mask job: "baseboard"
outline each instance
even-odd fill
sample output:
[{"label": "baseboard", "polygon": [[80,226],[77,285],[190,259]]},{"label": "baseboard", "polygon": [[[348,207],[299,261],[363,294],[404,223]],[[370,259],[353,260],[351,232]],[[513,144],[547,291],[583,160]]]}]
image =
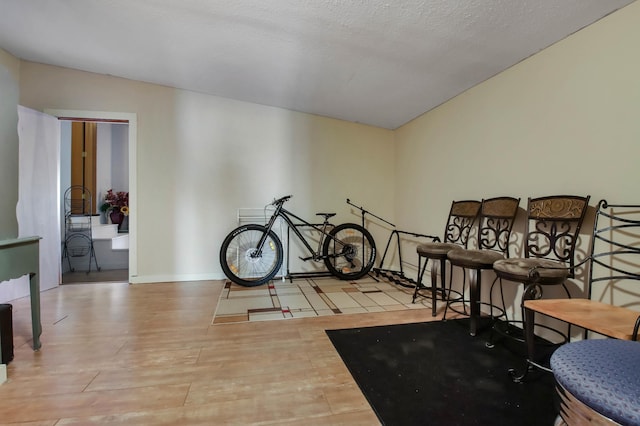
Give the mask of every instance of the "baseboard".
[{"label": "baseboard", "polygon": [[130,277],[130,282],[133,284],[154,283],[167,282],[177,282],[196,281],[219,280],[225,279],[224,273],[218,273],[196,274],[161,275],[139,275]]}]

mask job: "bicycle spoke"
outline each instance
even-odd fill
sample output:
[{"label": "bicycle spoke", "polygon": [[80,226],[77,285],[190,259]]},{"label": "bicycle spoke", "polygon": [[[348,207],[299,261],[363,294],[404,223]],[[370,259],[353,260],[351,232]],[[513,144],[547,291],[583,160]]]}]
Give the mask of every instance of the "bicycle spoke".
[{"label": "bicycle spoke", "polygon": [[343,279],[356,279],[365,275],[371,268],[375,259],[375,244],[372,237],[365,229],[358,225],[352,224],[344,224],[335,228],[325,242],[324,249],[325,259],[325,263],[328,269],[335,275]]},{"label": "bicycle spoke", "polygon": [[231,280],[239,284],[249,286],[262,284],[272,278],[278,271],[282,263],[282,245],[273,232],[268,233],[265,243],[259,252],[258,245],[267,229],[260,225],[247,225],[232,232],[225,240],[221,249],[220,257],[222,266],[225,273]]}]

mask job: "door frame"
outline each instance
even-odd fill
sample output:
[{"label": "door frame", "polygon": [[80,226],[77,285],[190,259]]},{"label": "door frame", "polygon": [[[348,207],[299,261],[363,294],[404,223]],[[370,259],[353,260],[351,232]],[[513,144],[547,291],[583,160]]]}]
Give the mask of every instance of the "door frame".
[{"label": "door frame", "polygon": [[78,110],[48,109],[44,109],[45,113],[56,117],[62,119],[73,121],[73,119],[109,122],[109,121],[128,122],[128,148],[129,162],[128,166],[129,172],[129,204],[130,208],[129,212],[129,257],[128,282],[132,283],[137,275],[137,164],[137,113]]}]

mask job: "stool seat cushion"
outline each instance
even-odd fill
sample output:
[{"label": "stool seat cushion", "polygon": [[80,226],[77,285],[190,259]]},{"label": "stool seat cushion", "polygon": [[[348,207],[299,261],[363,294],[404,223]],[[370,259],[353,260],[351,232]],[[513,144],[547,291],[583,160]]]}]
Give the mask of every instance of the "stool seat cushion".
[{"label": "stool seat cushion", "polygon": [[[496,261],[493,265],[493,269],[498,276],[505,279],[518,282],[530,282],[530,272],[534,267],[557,268],[565,268],[566,266],[560,262],[546,259],[534,258],[510,258]],[[562,284],[569,277],[569,271],[566,269],[537,269],[539,276],[537,282],[541,284],[550,285]]]},{"label": "stool seat cushion", "polygon": [[446,258],[449,251],[460,248],[460,246],[452,243],[432,242],[427,243],[419,244],[416,249],[419,256],[438,259]]},{"label": "stool seat cushion", "polygon": [[595,411],[621,424],[636,425],[640,424],[640,358],[640,342],[611,339],[595,339],[579,341],[563,345],[555,351],[551,358],[551,368],[558,383],[573,395],[577,399]]},{"label": "stool seat cushion", "polygon": [[473,269],[492,269],[494,262],[504,259],[504,255],[499,252],[491,250],[474,250],[456,249],[449,252],[447,256],[450,262],[455,265]]}]

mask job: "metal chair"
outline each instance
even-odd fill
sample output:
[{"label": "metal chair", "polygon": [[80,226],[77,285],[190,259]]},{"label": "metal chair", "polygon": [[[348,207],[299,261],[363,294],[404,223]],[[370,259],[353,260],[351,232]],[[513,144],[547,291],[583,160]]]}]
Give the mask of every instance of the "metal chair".
[{"label": "metal chair", "polygon": [[[459,298],[449,299],[446,305],[444,316],[446,320],[447,309],[470,316],[470,326],[469,331],[470,335],[475,336],[477,332],[481,313],[481,298],[482,270],[492,270],[494,262],[509,257],[509,247],[511,232],[519,206],[520,199],[511,197],[497,197],[483,200],[478,217],[477,249],[466,249],[458,248],[448,252],[447,257],[451,265],[460,267],[469,272],[469,299],[465,301],[466,273],[464,277],[462,294]],[[499,309],[501,313],[498,317],[504,316],[505,309],[494,307],[491,290],[489,303],[490,317],[494,318],[494,310]],[[463,311],[458,310],[456,305],[461,302],[463,306]],[[466,307],[467,301],[469,305],[469,313]]]},{"label": "metal chair", "polygon": [[91,192],[85,186],[75,185],[68,188],[64,194],[65,224],[65,234],[62,253],[62,259],[67,259],[68,265],[70,271],[75,271],[70,258],[88,258],[88,268],[87,273],[91,272],[91,262],[94,261],[96,270],[100,270],[97,260],[94,246],[92,228],[92,217],[95,209]]},{"label": "metal chair", "polygon": [[[525,338],[527,345],[527,357],[525,368],[530,369],[534,367],[547,371],[551,371],[547,364],[547,358],[536,354],[536,346],[535,322],[538,315],[561,321],[568,325],[567,338],[572,337],[571,326],[576,326],[584,330],[583,338],[588,339],[592,334],[626,340],[637,340],[640,327],[640,253],[640,205],[622,204],[610,204],[605,200],[601,200],[596,208],[591,245],[590,255],[575,266],[589,265],[586,293],[586,298],[537,299],[524,301],[524,310]],[[535,268],[529,273],[534,278],[545,272],[545,268]]]},{"label": "metal chair", "polygon": [[[529,198],[528,205],[527,227],[524,242],[524,257],[498,260],[493,265],[494,272],[501,281],[501,291],[504,282],[520,283],[525,286],[520,305],[522,311],[525,300],[541,298],[543,287],[561,285],[570,299],[571,295],[565,284],[566,279],[574,277],[575,253],[578,237],[588,206],[589,196],[562,196]],[[522,312],[522,321],[506,321],[507,327],[501,330],[494,328],[499,333],[516,339],[524,343],[524,336],[516,336],[510,332],[509,325],[520,323],[524,329],[524,312]],[[544,268],[535,277],[529,272],[536,268]],[[521,375],[517,375],[513,372],[515,381],[522,380],[528,369]],[[549,330],[562,334],[547,326],[539,325]]]},{"label": "metal chair", "polygon": [[[417,245],[418,263],[418,273],[413,298],[413,303],[423,289],[430,289],[432,301],[432,315],[436,317],[436,304],[438,288],[437,281],[438,265],[440,270],[441,280],[441,292],[444,297],[449,297],[445,285],[445,270],[448,252],[454,249],[467,247],[470,232],[480,209],[481,202],[474,200],[467,200],[463,201],[453,201],[451,207],[444,234],[444,241],[434,241]],[[421,283],[429,260],[431,260],[431,287],[426,287]]]}]

